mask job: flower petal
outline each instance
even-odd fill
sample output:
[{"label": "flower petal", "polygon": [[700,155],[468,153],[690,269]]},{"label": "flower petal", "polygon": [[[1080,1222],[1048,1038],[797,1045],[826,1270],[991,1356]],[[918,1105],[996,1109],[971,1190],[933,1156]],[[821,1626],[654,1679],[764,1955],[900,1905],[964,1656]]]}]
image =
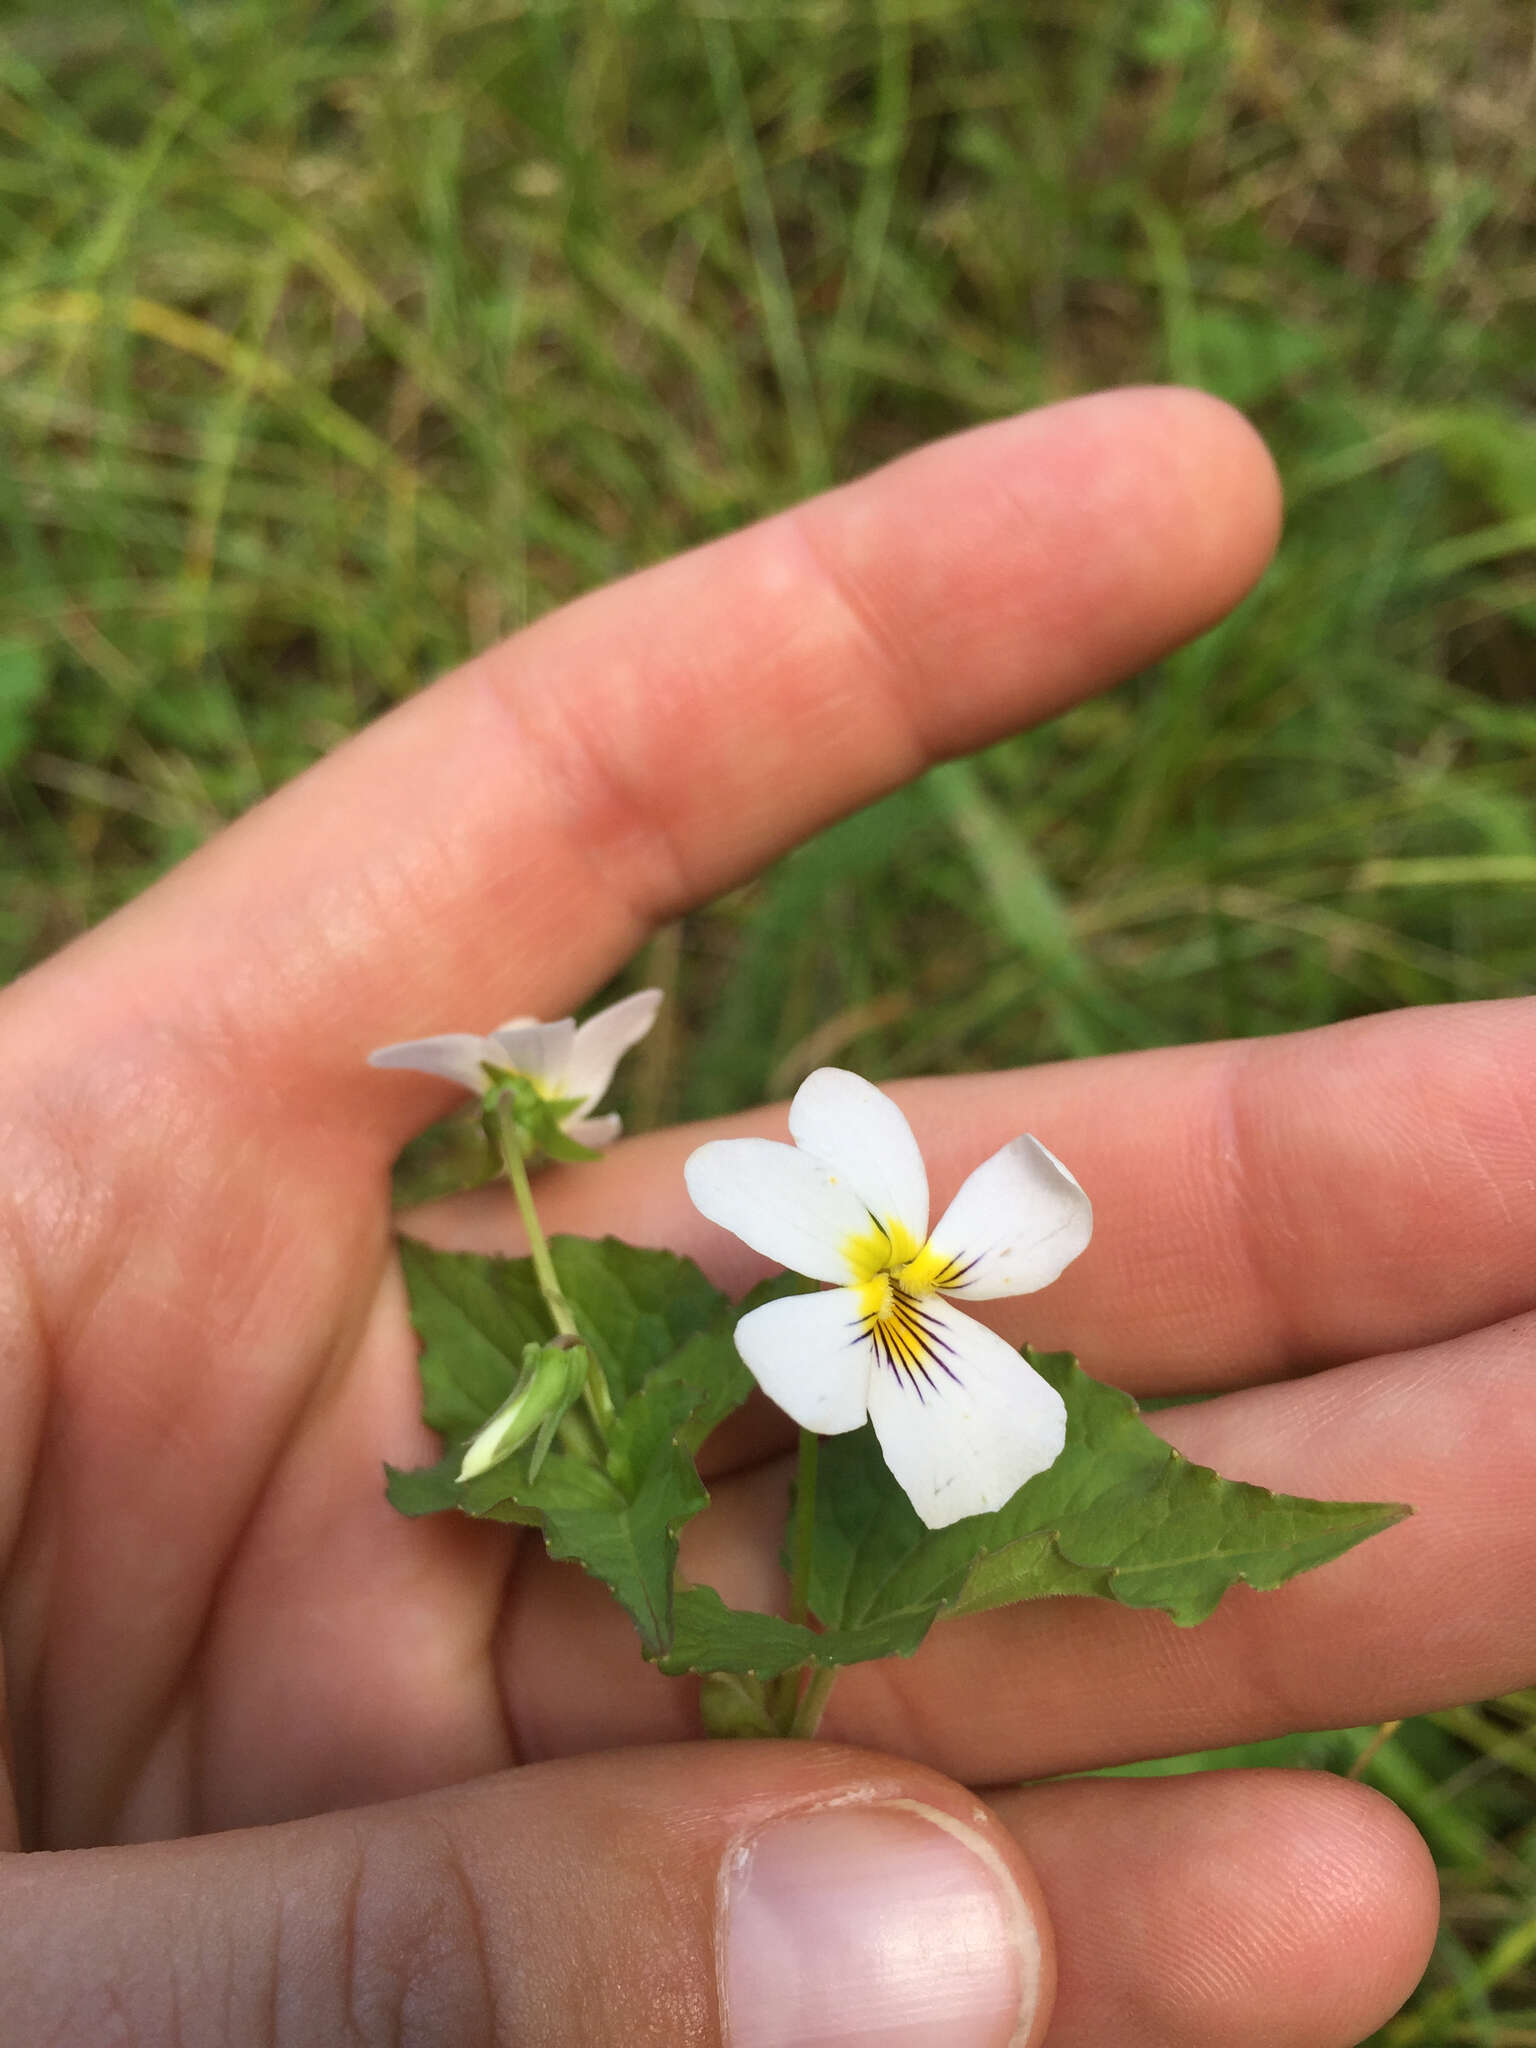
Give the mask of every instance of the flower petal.
[{"label": "flower petal", "polygon": [[796,1148],[770,1139],[717,1139],[698,1148],[685,1162],[684,1175],[690,1197],[700,1212],[773,1261],[812,1278],[845,1284],[859,1277],[842,1248],[868,1232],[870,1218],[851,1185]]},{"label": "flower petal", "polygon": [[946,1294],[977,1299],[990,1299],[1035,1292],[1056,1278],[1086,1247],[1092,1232],[1092,1208],[1088,1197],[1068,1170],[1035,1138],[1023,1135],[987,1160],[968,1177],[932,1232],[928,1251],[942,1274],[948,1266],[958,1277],[937,1279]]},{"label": "flower petal", "polygon": [[646,989],[623,999],[588,1018],[577,1030],[560,1078],[567,1093],[580,1100],[583,1110],[592,1107],[608,1088],[620,1058],[650,1031],[664,996],[660,989]]},{"label": "flower petal", "polygon": [[562,1081],[576,1035],[576,1028],[572,1017],[548,1022],[508,1023],[490,1034],[491,1058],[499,1065],[547,1085]]},{"label": "flower petal", "polygon": [[593,1149],[603,1149],[612,1144],[621,1134],[622,1120],[617,1113],[588,1118],[573,1115],[563,1126],[565,1135],[577,1143]]},{"label": "flower petal", "polygon": [[739,1353],[766,1394],[801,1426],[823,1434],[845,1433],[863,1425],[874,1357],[859,1314],[857,1296],[852,1289],[835,1288],[825,1292],[785,1297],[751,1311],[738,1322],[734,1335]]},{"label": "flower petal", "polygon": [[882,1361],[869,1381],[869,1415],[888,1465],[927,1528],[940,1529],[968,1516],[1001,1508],[1025,1481],[1052,1465],[1065,1442],[1066,1410],[1060,1396],[1004,1339],[937,1295],[917,1300],[927,1357],[914,1371]]},{"label": "flower petal", "polygon": [[482,1094],[487,1084],[483,1061],[496,1058],[496,1049],[489,1040],[469,1034],[451,1033],[416,1041],[400,1042],[370,1052],[367,1064],[380,1069],[403,1069],[422,1072],[453,1082],[475,1094]]},{"label": "flower petal", "polygon": [[925,1165],[906,1119],[894,1101],[868,1081],[849,1071],[828,1067],[815,1070],[798,1089],[789,1111],[789,1128],[797,1146],[830,1170],[844,1177],[872,1216],[883,1226],[896,1221],[911,1235],[913,1251],[922,1244],[927,1233],[929,1194]]}]

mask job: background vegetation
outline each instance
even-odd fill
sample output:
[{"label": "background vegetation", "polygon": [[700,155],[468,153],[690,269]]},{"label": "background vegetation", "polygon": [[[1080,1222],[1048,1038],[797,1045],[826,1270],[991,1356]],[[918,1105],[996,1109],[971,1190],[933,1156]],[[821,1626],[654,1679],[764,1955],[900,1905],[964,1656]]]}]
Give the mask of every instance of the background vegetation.
[{"label": "background vegetation", "polygon": [[[641,1120],[711,1112],[782,1090],[829,1056],[878,1075],[1293,1028],[1389,1005],[1513,993],[1530,985],[1536,846],[1535,42],[1526,0],[717,0],[235,0],[93,8],[11,0],[0,40],[0,973],[12,974],[126,897],[224,821],[432,673],[567,596],[967,423],[1099,384],[1171,376],[1223,393],[1256,418],[1286,473],[1291,522],[1277,569],[1229,624],[1114,695],[871,809],[656,942],[645,971],[675,990],[674,1027],[638,1068],[629,1109]],[[1419,1821],[1446,1873],[1445,1933],[1429,1980],[1384,2043],[1536,2043],[1536,1692],[1407,1725],[1264,1746],[1265,1757],[1364,1771]]]}]

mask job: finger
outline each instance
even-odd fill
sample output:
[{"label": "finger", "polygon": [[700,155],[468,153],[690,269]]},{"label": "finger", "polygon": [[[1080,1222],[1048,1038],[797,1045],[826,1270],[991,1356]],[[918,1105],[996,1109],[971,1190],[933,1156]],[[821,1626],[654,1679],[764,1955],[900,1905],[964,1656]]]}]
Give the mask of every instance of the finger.
[{"label": "finger", "polygon": [[[823,1726],[828,1735],[918,1757],[968,1783],[993,1783],[1419,1713],[1528,1684],[1536,1654],[1536,1506],[1530,1488],[1536,1421],[1529,1394],[1536,1316],[1437,1347],[1159,1413],[1153,1425],[1190,1458],[1231,1477],[1320,1498],[1403,1501],[1415,1510],[1408,1520],[1272,1593],[1233,1588],[1210,1619],[1193,1629],[1100,1599],[1045,1599],[935,1626],[915,1657],[854,1666],[840,1674]],[[569,1569],[531,1558],[505,1622],[500,1657],[521,1755],[558,1753],[566,1739],[645,1740],[687,1732],[691,1703],[640,1673],[628,1624],[595,1602],[573,1608]],[[739,1605],[777,1606],[785,1591],[777,1566],[790,1469],[783,1461],[718,1487],[711,1511],[684,1536],[683,1570]],[[584,1633],[557,1667],[553,1630],[579,1611]],[[591,1700],[602,1700],[603,1734],[594,1736]]]},{"label": "finger", "polygon": [[195,2048],[247,2041],[320,2048],[342,2041],[413,2043],[422,2048],[717,2048],[784,2048],[872,2040],[961,2048],[1035,2048],[1049,2016],[1050,1934],[1037,1889],[1009,1834],[971,1796],[919,1769],[824,1747],[781,1744],[681,1750],[525,1770],[409,1801],[274,1827],[123,1849],[0,1858],[0,1975],[10,2040],[176,2042]]},{"label": "finger", "polygon": [[1056,1931],[1058,1992],[1048,2048],[1351,2048],[1398,2009],[1422,1973],[1435,1935],[1438,1899],[1434,1867],[1420,1837],[1396,1807],[1359,1786],[1302,1772],[1232,1771],[1153,1781],[1090,1781],[1002,1793],[993,1802],[1040,1877]]},{"label": "finger", "polygon": [[1222,615],[1255,578],[1274,541],[1277,496],[1269,458],[1237,414],[1195,393],[1144,389],[1070,402],[922,449],[874,476],[567,607],[423,694],[279,794],[43,978],[72,977],[80,1025],[149,1014],[177,1016],[181,1035],[207,1036],[230,1067],[279,1081],[295,1116],[371,1105],[397,1136],[442,1101],[442,1089],[361,1075],[367,1048],[449,1029],[486,1028],[513,1010],[551,1016],[569,1009],[623,962],[652,924],[742,878],[802,836],[947,756],[973,749],[1131,671]]},{"label": "finger", "polygon": [[[1356,1788],[1267,1773],[1163,1783],[1068,1785],[1002,1797],[1004,1825],[956,1787],[914,1767],[821,1745],[734,1746],[595,1758],[503,1776],[426,1798],[279,1827],[153,1845],[0,1860],[0,1965],[9,2025],[19,2040],[175,2039],[193,2048],[249,2039],[318,2048],[344,2038],[538,2047],[817,2048],[877,2040],[924,2048],[1038,2048],[1048,2027],[1052,2048],[1201,2048],[1201,2043],[1341,2048],[1409,1990],[1433,1924],[1433,1874],[1405,1822]],[[1053,2015],[1049,1900],[1068,1963]],[[1040,1859],[1043,1897],[1018,1843]]]},{"label": "finger", "polygon": [[[936,1215],[975,1163],[1019,1131],[1032,1131],[1073,1170],[1095,1204],[1094,1237],[1086,1252],[1046,1291],[1007,1302],[975,1304],[975,1312],[1014,1341],[1075,1350],[1095,1376],[1135,1389],[1172,1393],[1245,1383],[1441,1340],[1536,1306],[1536,1275],[1529,1254],[1530,1187],[1536,1180],[1536,1126],[1523,1083],[1536,1055],[1536,1002],[1527,999],[1402,1012],[1272,1039],[1150,1051],[1005,1073],[895,1084],[929,1166]],[[726,1130],[785,1137],[783,1105],[741,1119],[656,1134],[620,1147],[601,1167],[547,1175],[539,1206],[550,1230],[618,1236],[689,1252],[729,1291],[740,1292],[771,1268],[696,1212],[686,1198],[681,1165],[692,1148]],[[412,1221],[436,1241],[486,1249],[519,1245],[511,1204],[499,1193]]]}]

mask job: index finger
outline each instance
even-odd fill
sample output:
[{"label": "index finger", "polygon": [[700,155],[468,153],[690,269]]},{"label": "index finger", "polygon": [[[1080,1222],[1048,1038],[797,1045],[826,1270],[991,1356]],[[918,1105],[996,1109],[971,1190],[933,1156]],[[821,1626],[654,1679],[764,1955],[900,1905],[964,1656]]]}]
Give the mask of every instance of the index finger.
[{"label": "index finger", "polygon": [[[434,1084],[380,1086],[360,1065],[369,1046],[452,1029],[486,1029],[513,1011],[558,1016],[610,975],[656,923],[738,881],[806,834],[949,756],[974,749],[1132,671],[1221,616],[1253,581],[1273,545],[1278,510],[1273,469],[1253,432],[1228,408],[1192,392],[1149,388],[1072,401],[929,446],[866,479],[580,601],[466,665],[301,777],[39,978],[77,977],[72,1007],[83,1031],[105,1012],[176,1017],[184,1039],[206,1037],[221,1067],[274,1082],[295,1116],[353,1119],[364,1102],[382,1143],[395,1144],[442,1100]],[[46,1004],[49,1041],[57,1051],[58,1007]]]}]

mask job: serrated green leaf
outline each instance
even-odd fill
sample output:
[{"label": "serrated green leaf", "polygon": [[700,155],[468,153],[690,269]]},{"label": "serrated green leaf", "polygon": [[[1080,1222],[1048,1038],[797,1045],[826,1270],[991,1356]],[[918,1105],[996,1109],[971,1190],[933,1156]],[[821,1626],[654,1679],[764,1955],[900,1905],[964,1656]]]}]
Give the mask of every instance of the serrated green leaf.
[{"label": "serrated green leaf", "polygon": [[936,1618],[934,1610],[909,1610],[857,1626],[819,1631],[763,1612],[729,1608],[711,1588],[700,1586],[681,1589],[676,1596],[674,1637],[671,1648],[659,1661],[662,1670],[672,1675],[729,1672],[767,1679],[804,1664],[839,1666],[914,1652]]},{"label": "serrated green leaf", "polygon": [[703,1585],[679,1588],[675,1601],[675,1631],[673,1645],[659,1661],[662,1670],[670,1674],[729,1672],[768,1679],[817,1657],[824,1640],[804,1625],[755,1611],[729,1608],[714,1589]]},{"label": "serrated green leaf", "polygon": [[1057,1464],[1025,1486],[1004,1509],[936,1531],[927,1531],[890,1474],[869,1428],[822,1441],[819,1464],[809,1604],[819,1632],[765,1615],[728,1610],[709,1589],[693,1588],[679,1598],[675,1642],[662,1667],[671,1672],[725,1670],[767,1679],[804,1662],[831,1666],[914,1652],[936,1620],[1054,1594],[1095,1594],[1134,1607],[1160,1607],[1182,1626],[1203,1620],[1234,1582],[1269,1589],[1391,1525],[1409,1511],[1393,1504],[1320,1502],[1275,1494],[1189,1463],[1148,1429],[1131,1397],[1095,1382],[1065,1354],[1030,1360],[1061,1391],[1069,1411],[1068,1444]]},{"label": "serrated green leaf", "polygon": [[1089,1378],[1068,1354],[1029,1358],[1064,1397],[1069,1415],[1067,1446],[1053,1467],[1024,1485],[1003,1510],[927,1532],[890,1476],[870,1430],[827,1441],[821,1453],[811,1610],[831,1628],[863,1627],[897,1615],[970,1613],[1013,1601],[1062,1593],[1094,1593],[1134,1607],[1160,1607],[1182,1626],[1203,1620],[1233,1583],[1269,1590],[1400,1520],[1408,1510],[1392,1504],[1310,1501],[1230,1480],[1190,1463],[1147,1427],[1131,1397]]},{"label": "serrated green leaf", "polygon": [[423,1417],[428,1426],[448,1438],[470,1438],[506,1398],[518,1378],[525,1344],[544,1341],[553,1333],[530,1262],[443,1252],[406,1238],[399,1247],[414,1326],[421,1341],[419,1367],[423,1388]]},{"label": "serrated green leaf", "polygon": [[404,1469],[386,1465],[386,1494],[392,1506],[407,1516],[422,1516],[460,1507],[454,1476],[461,1453],[455,1448],[434,1467]]},{"label": "serrated green leaf", "polygon": [[494,1470],[464,1485],[457,1480],[466,1440],[456,1439],[435,1466],[408,1470],[386,1466],[386,1496],[397,1511],[412,1517],[457,1510],[481,1518],[539,1526],[537,1511],[521,1508],[504,1493]]},{"label": "serrated green leaf", "polygon": [[[510,1393],[521,1369],[524,1346],[554,1335],[530,1260],[438,1251],[407,1238],[399,1245],[414,1325],[422,1343],[423,1416],[429,1427],[450,1438],[473,1435]],[[557,1236],[550,1248],[562,1289],[607,1378],[616,1404],[680,1344],[726,1310],[728,1303],[692,1262],[672,1253],[635,1248],[611,1238],[599,1241]]]},{"label": "serrated green leaf", "polygon": [[576,1497],[556,1495],[547,1481],[566,1482],[565,1467],[589,1474],[572,1459],[551,1455],[537,1481],[518,1489],[516,1500],[539,1510],[550,1556],[575,1561],[607,1584],[635,1621],[646,1657],[660,1658],[673,1643],[677,1531],[707,1505],[709,1497],[694,1463],[694,1452],[712,1427],[744,1402],[754,1384],[733,1343],[738,1311],[720,1297],[710,1326],[694,1333],[644,1377],[636,1391],[619,1409],[609,1436],[606,1473],[615,1497],[601,1497],[587,1486]]},{"label": "serrated green leaf", "polygon": [[558,1561],[574,1561],[607,1585],[634,1620],[646,1656],[658,1656],[672,1640],[672,1599],[677,1529],[705,1504],[706,1497],[689,1460],[662,1445],[655,1456],[639,1465],[629,1485],[568,1455],[550,1454],[535,1481],[521,1479],[513,1498],[518,1506],[537,1510],[549,1556]]},{"label": "serrated green leaf", "polygon": [[671,1252],[630,1246],[615,1238],[555,1237],[550,1250],[559,1280],[583,1336],[591,1345],[605,1373],[615,1404],[638,1389],[647,1374],[669,1357],[684,1341],[730,1313],[730,1304],[691,1260]]}]

